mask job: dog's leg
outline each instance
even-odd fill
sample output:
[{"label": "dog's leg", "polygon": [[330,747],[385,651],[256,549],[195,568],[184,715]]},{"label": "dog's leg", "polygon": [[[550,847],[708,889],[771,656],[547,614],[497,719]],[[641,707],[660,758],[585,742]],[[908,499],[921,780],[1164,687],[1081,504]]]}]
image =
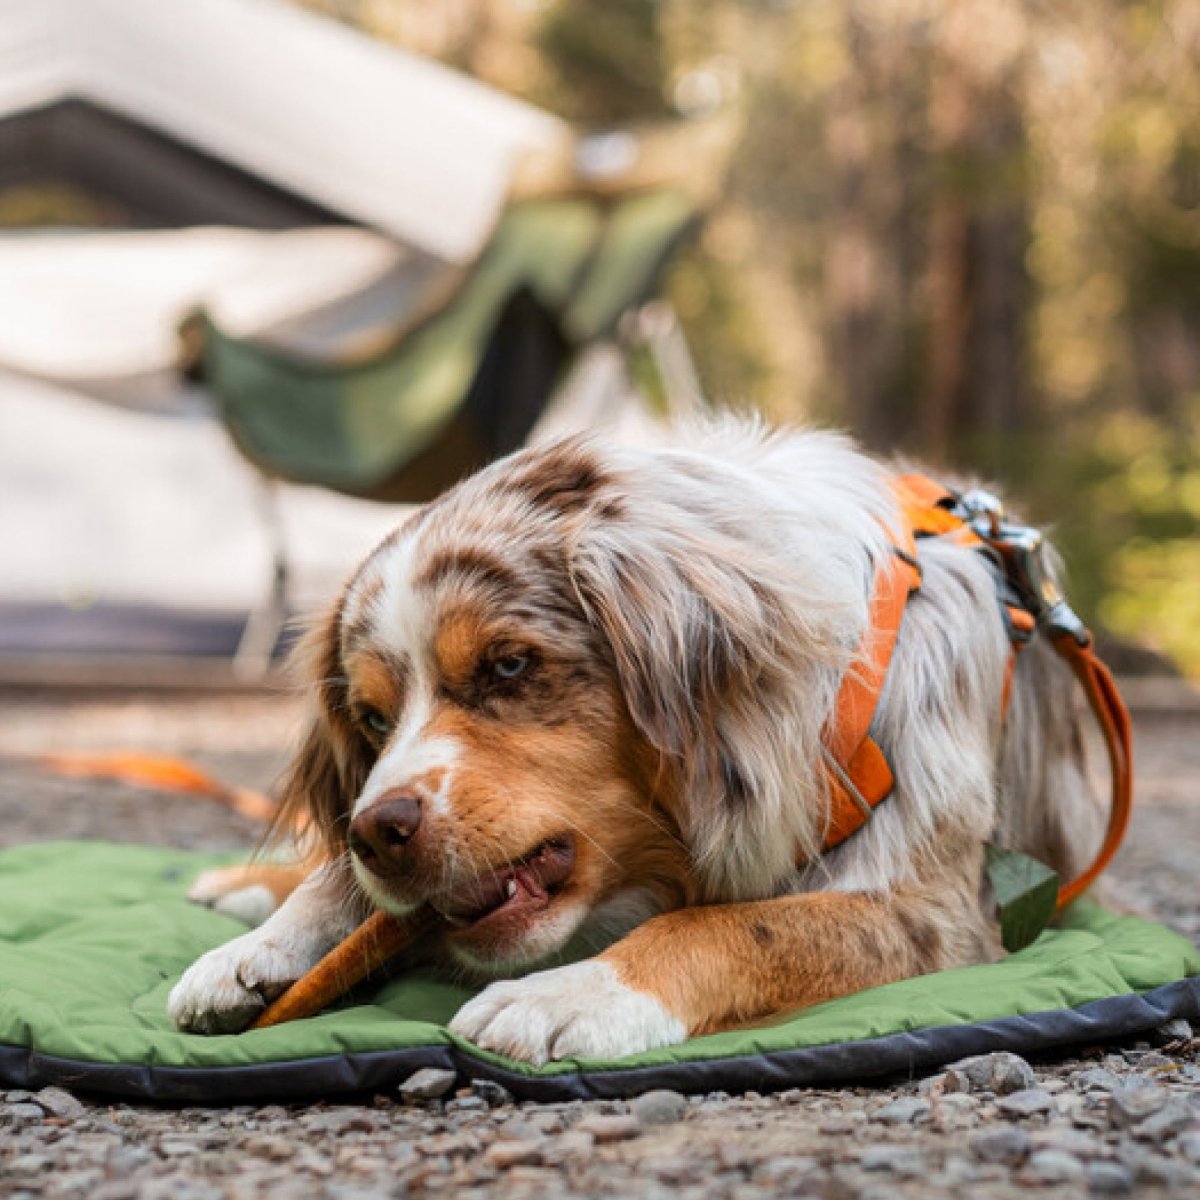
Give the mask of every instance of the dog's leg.
[{"label": "dog's leg", "polygon": [[980,917],[977,894],[944,886],[883,894],[820,892],[747,903],[686,908],[652,918],[595,959],[492,985],[459,1012],[450,1028],[486,1049],[538,1064],[563,1057],[619,1057],[853,993],[862,989],[992,956],[988,929]]},{"label": "dog's leg", "polygon": [[271,863],[267,862],[217,868],[203,872],[194,882],[187,893],[188,899],[253,926],[260,925],[281,906],[315,869],[313,863]]},{"label": "dog's leg", "polygon": [[234,1033],[248,1026],[268,1002],[303,975],[366,917],[369,906],[356,890],[341,860],[316,869],[263,925],[202,956],[185,973],[168,998],[168,1013],[178,1029],[198,1033]]}]

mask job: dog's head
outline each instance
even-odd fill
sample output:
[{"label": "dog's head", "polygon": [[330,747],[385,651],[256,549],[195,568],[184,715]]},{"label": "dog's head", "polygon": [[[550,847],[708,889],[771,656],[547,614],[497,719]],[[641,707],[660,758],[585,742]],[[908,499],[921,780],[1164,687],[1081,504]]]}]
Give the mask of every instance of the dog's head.
[{"label": "dog's head", "polygon": [[688,899],[697,860],[716,855],[755,788],[753,755],[738,747],[737,727],[765,686],[791,624],[778,609],[778,590],[748,561],[716,488],[684,463],[663,486],[648,487],[643,467],[586,442],[569,441],[517,454],[468,480],[417,513],[364,563],[309,644],[320,709],[284,791],[289,808],[305,807],[334,852],[348,852],[360,885],[379,907],[399,912],[427,902],[447,917],[447,944],[461,963],[500,972],[552,957],[576,937],[611,938],[652,913]]}]

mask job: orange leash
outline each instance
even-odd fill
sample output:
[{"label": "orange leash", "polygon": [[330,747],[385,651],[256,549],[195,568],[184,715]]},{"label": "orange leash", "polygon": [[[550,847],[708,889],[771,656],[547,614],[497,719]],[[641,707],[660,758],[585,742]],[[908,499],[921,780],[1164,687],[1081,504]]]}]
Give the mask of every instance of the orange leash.
[{"label": "orange leash", "polygon": [[43,768],[68,777],[110,779],[146,788],[205,796],[249,818],[266,822],[272,820],[277,806],[270,797],[258,791],[230,787],[185,759],[134,752],[61,752],[39,756],[35,761]]},{"label": "orange leash", "polygon": [[1065,602],[1044,562],[1045,545],[1038,531],[1006,522],[1000,502],[983,491],[959,495],[924,475],[910,474],[893,479],[893,490],[904,518],[903,543],[876,574],[868,627],[855,669],[848,673],[838,693],[825,747],[830,787],[830,810],[824,849],[833,849],[862,828],[894,787],[894,776],[881,749],[868,734],[899,633],[907,600],[921,585],[916,550],[918,537],[944,537],[989,553],[1003,569],[1005,583],[1015,594],[1017,604],[1002,598],[1013,647],[1000,700],[1000,720],[1008,710],[1017,651],[1041,628],[1075,673],[1104,736],[1112,773],[1112,799],[1106,835],[1093,862],[1078,878],[1060,887],[1058,909],[1066,907],[1092,884],[1113,859],[1127,830],[1132,804],[1132,733],[1129,715],[1110,672],[1094,652],[1091,636]]}]

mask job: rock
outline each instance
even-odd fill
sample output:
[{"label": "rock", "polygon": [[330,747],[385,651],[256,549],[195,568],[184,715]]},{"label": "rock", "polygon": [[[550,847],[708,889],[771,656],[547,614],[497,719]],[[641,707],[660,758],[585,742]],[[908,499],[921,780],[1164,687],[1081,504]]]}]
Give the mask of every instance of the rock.
[{"label": "rock", "polygon": [[52,1165],[53,1159],[46,1154],[32,1153],[24,1153],[9,1160],[6,1164],[6,1169],[17,1174],[36,1174]]},{"label": "rock", "polygon": [[430,1100],[442,1098],[454,1087],[456,1080],[456,1073],[449,1070],[434,1068],[423,1068],[412,1075],[399,1086],[400,1095],[406,1100]]},{"label": "rock", "polygon": [[1162,1155],[1149,1153],[1142,1151],[1122,1154],[1123,1164],[1133,1171],[1136,1183],[1173,1189],[1181,1186],[1186,1178],[1186,1171],[1181,1165]]},{"label": "rock", "polygon": [[1134,1127],[1165,1106],[1169,1093],[1162,1087],[1144,1082],[1134,1082],[1117,1087],[1109,1096],[1108,1111],[1109,1122],[1113,1127],[1126,1129]]},{"label": "rock", "polygon": [[980,1134],[971,1141],[971,1148],[977,1158],[985,1162],[1015,1166],[1025,1161],[1031,1153],[1031,1137],[1025,1130],[1012,1127],[1000,1127]]},{"label": "rock", "polygon": [[1008,1052],[996,1052],[989,1054],[969,1057],[950,1064],[943,1077],[946,1091],[992,1092],[999,1096],[1035,1087],[1036,1077],[1031,1067],[1023,1058]]},{"label": "rock", "polygon": [[246,1139],[241,1148],[246,1153],[269,1161],[280,1162],[286,1161],[294,1157],[296,1152],[295,1147],[290,1140],[283,1136],[269,1135],[256,1135]]},{"label": "rock", "polygon": [[859,1114],[842,1114],[827,1118],[819,1122],[817,1128],[819,1133],[836,1136],[853,1134],[861,1130],[862,1122],[855,1119]]},{"label": "rock", "polygon": [[83,1104],[67,1091],[56,1087],[48,1087],[41,1090],[32,1097],[32,1102],[37,1104],[46,1112],[52,1116],[71,1121],[79,1120],[87,1116],[87,1110]]},{"label": "rock", "polygon": [[698,1178],[701,1165],[693,1158],[681,1156],[669,1156],[657,1159],[650,1163],[650,1170],[657,1178],[670,1185],[676,1186],[693,1182]]},{"label": "rock", "polygon": [[619,1114],[615,1115],[595,1115],[586,1117],[574,1127],[579,1132],[590,1134],[598,1144],[602,1144],[631,1139],[639,1134],[641,1128],[637,1119],[630,1115]]},{"label": "rock", "polygon": [[1200,1117],[1189,1104],[1179,1098],[1172,1098],[1156,1111],[1133,1127],[1133,1136],[1139,1140],[1160,1144],[1195,1125]]},{"label": "rock", "polygon": [[1095,1162],[1088,1165],[1086,1169],[1087,1182],[1091,1192],[1100,1195],[1125,1195],[1131,1193],[1134,1187],[1134,1175],[1128,1168],[1118,1163],[1102,1162]]},{"label": "rock", "polygon": [[1045,1184],[1055,1184],[1069,1182],[1079,1178],[1084,1174],[1083,1164],[1075,1156],[1064,1151],[1048,1149],[1034,1152],[1030,1157],[1023,1173],[1025,1177],[1032,1181]]},{"label": "rock", "polygon": [[630,1105],[630,1113],[643,1125],[669,1124],[679,1121],[687,1113],[688,1103],[684,1096],[672,1090],[659,1089],[644,1093],[633,1100]]},{"label": "rock", "polygon": [[488,1110],[490,1106],[484,1098],[476,1095],[466,1095],[445,1102],[445,1112],[450,1113],[483,1112]]},{"label": "rock", "polygon": [[564,1133],[545,1145],[542,1160],[548,1165],[557,1165],[585,1158],[591,1155],[596,1140],[592,1134],[575,1128]]},{"label": "rock", "polygon": [[493,1081],[482,1079],[473,1079],[470,1084],[471,1090],[474,1094],[484,1100],[490,1108],[498,1108],[511,1104],[513,1100],[511,1093],[500,1084]]},{"label": "rock", "polygon": [[1102,1068],[1092,1068],[1076,1074],[1073,1081],[1076,1090],[1082,1092],[1101,1091],[1110,1092],[1121,1086],[1121,1080],[1110,1071]]},{"label": "rock", "polygon": [[23,1102],[10,1103],[0,1107],[0,1121],[5,1121],[15,1124],[23,1124],[43,1121],[45,1114],[44,1110],[36,1103],[21,1101]]},{"label": "rock", "polygon": [[881,1145],[870,1147],[864,1151],[858,1163],[865,1171],[885,1171],[909,1178],[915,1178],[925,1173],[926,1165],[923,1156],[915,1148],[891,1145]]},{"label": "rock", "polygon": [[869,1120],[889,1125],[899,1125],[913,1123],[928,1115],[932,1107],[928,1100],[918,1097],[902,1097],[874,1111],[870,1116]]},{"label": "rock", "polygon": [[1200,1165],[1200,1131],[1184,1133],[1178,1140],[1177,1148],[1184,1159],[1193,1164]]},{"label": "rock", "polygon": [[1170,1045],[1178,1042],[1191,1040],[1193,1036],[1193,1031],[1189,1022],[1183,1018],[1176,1018],[1167,1022],[1153,1031],[1150,1036],[1153,1044],[1160,1046]]},{"label": "rock", "polygon": [[997,1101],[997,1108],[1007,1116],[1020,1119],[1051,1111],[1054,1099],[1044,1090],[1037,1088],[1027,1088],[999,1097]]},{"label": "rock", "polygon": [[528,1140],[505,1139],[493,1143],[484,1151],[484,1158],[487,1163],[499,1169],[505,1170],[518,1165],[527,1165],[541,1163],[543,1156],[543,1147],[540,1142]]},{"label": "rock", "polygon": [[819,1168],[819,1163],[816,1158],[804,1155],[783,1155],[773,1157],[756,1168],[754,1174],[754,1182],[779,1190],[785,1189],[792,1190],[798,1187],[801,1181]]}]

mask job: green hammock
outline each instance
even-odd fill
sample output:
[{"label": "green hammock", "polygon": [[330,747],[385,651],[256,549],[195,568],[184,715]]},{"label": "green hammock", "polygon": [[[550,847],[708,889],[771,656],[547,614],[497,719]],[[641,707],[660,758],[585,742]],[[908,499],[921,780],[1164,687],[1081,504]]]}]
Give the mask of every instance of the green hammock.
[{"label": "green hammock", "polygon": [[696,1092],[753,1089],[761,1091],[930,1070],[964,1055],[1002,1049],[1028,1053],[1046,1048],[1136,1034],[1178,1016],[1200,1016],[1200,954],[1184,939],[1146,920],[1114,916],[1087,902],[1075,904],[1064,924],[1004,961],[906,980],[784,1016],[762,1027],[716,1034],[616,1061],[568,1060],[537,1069],[488,1054],[449,1033],[445,1024],[470,993],[427,972],[416,972],[360,992],[317,1018],[239,1035],[206,1037],[177,1033],[164,1010],[171,985],[199,954],[244,930],[237,922],[185,902],[187,882],[217,857],[130,846],[61,842],[22,847],[0,853],[0,1086],[24,1088],[58,1084],[119,1096],[195,1102],[242,1102],[255,1099],[308,1099],[393,1087],[420,1066],[452,1067],[463,1078],[497,1079],[519,1096],[542,1099],[630,1095],[656,1086]]},{"label": "green hammock", "polygon": [[696,222],[694,205],[678,191],[654,191],[609,201],[583,197],[515,203],[501,219],[485,251],[442,304],[399,334],[387,348],[362,361],[323,363],[227,334],[202,314],[202,376],[217,397],[223,419],[241,451],[268,475],[380,499],[424,500],[471,469],[520,445],[541,413],[562,370],[578,348],[611,332],[624,311],[649,297],[670,254]]}]

